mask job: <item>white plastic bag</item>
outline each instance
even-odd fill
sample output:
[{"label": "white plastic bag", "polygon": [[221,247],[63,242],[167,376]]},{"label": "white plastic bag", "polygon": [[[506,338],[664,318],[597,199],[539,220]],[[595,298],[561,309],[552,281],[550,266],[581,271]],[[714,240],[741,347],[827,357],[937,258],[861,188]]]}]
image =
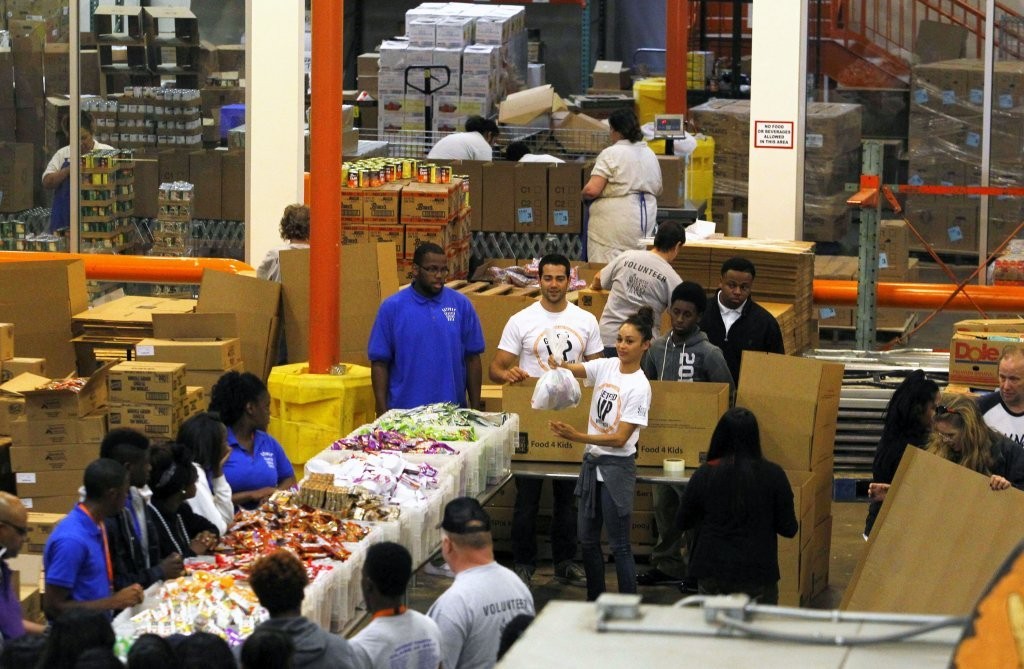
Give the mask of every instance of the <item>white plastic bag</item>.
[{"label": "white plastic bag", "polygon": [[581,398],[581,389],[578,381],[567,368],[557,367],[546,372],[539,378],[531,400],[531,408],[541,410],[561,410],[577,406]]}]

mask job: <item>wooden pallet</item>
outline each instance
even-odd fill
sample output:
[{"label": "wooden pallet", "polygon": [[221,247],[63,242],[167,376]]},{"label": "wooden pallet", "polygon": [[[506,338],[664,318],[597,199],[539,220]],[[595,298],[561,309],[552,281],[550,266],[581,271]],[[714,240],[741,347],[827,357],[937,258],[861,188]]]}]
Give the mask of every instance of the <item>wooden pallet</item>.
[{"label": "wooden pallet", "polygon": [[[855,339],[856,335],[856,326],[829,326],[822,324],[818,324],[819,338],[824,339],[829,339],[834,342],[845,340]],[[908,334],[916,324],[918,317],[916,313],[911,313],[907,317],[903,324],[897,327],[876,327],[876,336],[885,336],[886,340],[890,339],[894,336],[907,337]]]},{"label": "wooden pallet", "polygon": [[539,286],[518,287],[511,284],[493,284],[488,282],[480,281],[455,280],[447,282],[447,287],[466,295],[511,296],[539,297],[540,293]]}]

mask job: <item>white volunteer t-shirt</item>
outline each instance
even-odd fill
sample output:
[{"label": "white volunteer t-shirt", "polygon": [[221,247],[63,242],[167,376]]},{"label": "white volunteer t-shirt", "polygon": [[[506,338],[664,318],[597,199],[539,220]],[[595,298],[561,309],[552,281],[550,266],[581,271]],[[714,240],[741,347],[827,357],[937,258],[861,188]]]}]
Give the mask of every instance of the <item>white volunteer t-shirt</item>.
[{"label": "white volunteer t-shirt", "polygon": [[[594,388],[588,423],[588,434],[612,434],[618,430],[620,423],[624,422],[643,427],[647,425],[652,396],[651,385],[641,369],[627,375],[620,372],[620,361],[616,358],[602,358],[583,363],[586,370],[586,385]],[[596,455],[629,456],[635,454],[640,432],[636,429],[623,448],[609,448],[587,443],[585,451]]]},{"label": "white volunteer t-shirt", "polygon": [[480,160],[489,161],[493,159],[492,147],[479,132],[463,132],[448,135],[440,139],[432,148],[428,154],[428,159],[471,160]]},{"label": "white volunteer t-shirt", "polygon": [[557,350],[564,350],[563,360],[567,362],[583,362],[584,357],[601,353],[603,348],[596,318],[590,313],[569,302],[562,312],[552,312],[545,310],[539,301],[513,315],[504,328],[498,348],[519,357],[520,367],[533,377],[538,377],[549,369],[546,359]]},{"label": "white volunteer t-shirt", "polygon": [[415,669],[422,667],[437,668],[441,662],[441,633],[436,623],[424,614],[410,609],[399,615],[375,618],[349,642],[355,659],[357,669],[393,669],[400,667]]},{"label": "white volunteer t-shirt", "polygon": [[[624,251],[601,270],[600,279],[602,287],[610,291],[606,305],[600,319],[601,336],[604,346],[615,346],[619,327],[642,306],[650,306],[654,311],[656,324],[660,322],[661,315],[670,305],[672,292],[682,281],[678,274],[669,263],[655,253],[644,250]],[[659,335],[655,326],[654,335]]]}]

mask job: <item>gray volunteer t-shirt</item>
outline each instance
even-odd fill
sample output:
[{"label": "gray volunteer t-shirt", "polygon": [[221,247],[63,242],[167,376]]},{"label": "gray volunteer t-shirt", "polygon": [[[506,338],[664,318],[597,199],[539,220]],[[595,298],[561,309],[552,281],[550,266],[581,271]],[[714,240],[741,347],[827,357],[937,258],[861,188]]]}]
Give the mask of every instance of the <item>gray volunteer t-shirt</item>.
[{"label": "gray volunteer t-shirt", "polygon": [[615,345],[619,327],[642,306],[651,306],[655,315],[655,336],[662,313],[669,307],[672,292],[682,281],[670,264],[661,257],[652,252],[644,250],[625,251],[612,260],[600,273],[601,286],[610,291],[608,300],[600,319],[600,327],[602,342],[606,347]]}]

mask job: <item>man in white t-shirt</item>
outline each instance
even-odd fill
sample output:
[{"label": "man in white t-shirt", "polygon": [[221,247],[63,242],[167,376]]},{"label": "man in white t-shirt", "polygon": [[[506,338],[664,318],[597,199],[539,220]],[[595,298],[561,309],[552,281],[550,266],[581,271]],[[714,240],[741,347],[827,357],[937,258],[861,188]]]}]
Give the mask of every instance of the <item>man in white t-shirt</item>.
[{"label": "man in white t-shirt", "polygon": [[509,621],[520,614],[535,615],[534,601],[529,589],[513,572],[494,561],[490,518],[477,500],[469,497],[459,497],[446,504],[441,525],[442,532],[441,551],[445,560],[455,574],[455,581],[431,606],[427,615],[437,623],[442,635],[442,663],[445,669],[483,669],[495,666],[502,631]]},{"label": "man in white t-shirt", "polygon": [[[489,371],[490,381],[500,384],[514,384],[531,377],[538,377],[548,370],[547,360],[552,354],[566,362],[581,362],[600,357],[603,351],[598,323],[592,314],[568,302],[566,298],[569,282],[570,262],[564,255],[550,254],[541,258],[538,265],[541,293],[540,300],[512,316],[505,327]],[[575,480],[551,480],[554,494],[551,529],[552,554],[557,582],[585,586],[585,576],[581,567],[573,562],[577,549],[576,514],[574,507]],[[536,567],[537,546],[536,537],[536,522],[544,479],[517,476],[515,506],[512,524],[512,547],[515,573],[529,586]]]},{"label": "man in white t-shirt", "polygon": [[620,326],[643,306],[650,306],[654,312],[656,337],[658,324],[664,311],[669,308],[672,291],[683,281],[671,265],[685,243],[685,230],[679,221],[667,220],[660,223],[655,237],[653,249],[626,251],[617,256],[595,275],[591,287],[595,290],[609,290],[607,302],[600,318],[600,330],[606,357],[615,357],[615,344]]},{"label": "man in white t-shirt", "polygon": [[371,622],[350,640],[356,669],[392,669],[396,667],[438,667],[441,662],[441,633],[436,623],[425,615],[407,608],[402,602],[412,573],[412,560],[409,551],[399,544],[392,542],[380,542],[369,547],[364,563],[361,585],[367,609],[373,616]]},{"label": "man in white t-shirt", "polygon": [[998,362],[999,389],[978,399],[978,406],[986,424],[993,429],[1005,435],[1020,445],[1024,446],[1024,347],[1017,345],[1008,345],[1003,350]]},{"label": "man in white t-shirt", "polygon": [[441,138],[432,148],[428,154],[428,159],[465,160],[474,160],[489,161],[493,159],[493,152],[492,147],[499,133],[499,129],[496,123],[492,120],[477,116],[470,116],[466,122],[464,133],[453,133]]}]

